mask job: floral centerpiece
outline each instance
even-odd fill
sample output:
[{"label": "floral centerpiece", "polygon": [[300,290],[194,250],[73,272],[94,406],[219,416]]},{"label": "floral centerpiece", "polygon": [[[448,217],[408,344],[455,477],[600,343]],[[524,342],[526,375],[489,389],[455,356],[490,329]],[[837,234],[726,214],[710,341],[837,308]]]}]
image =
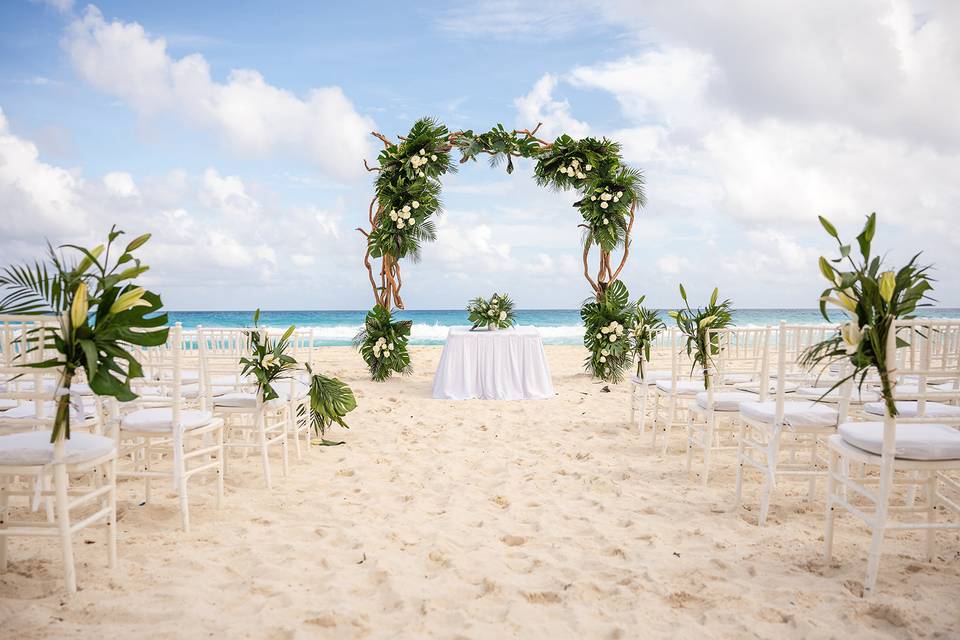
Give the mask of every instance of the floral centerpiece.
[{"label": "floral centerpiece", "polygon": [[709,389],[711,384],[709,366],[714,356],[719,355],[721,348],[717,334],[710,331],[726,328],[732,324],[732,302],[728,299],[718,303],[718,289],[714,288],[708,306],[694,310],[690,307],[684,287],[680,284],[679,289],[686,308],[676,311],[672,311],[668,314],[675,319],[678,327],[686,339],[686,352],[693,362],[693,371],[698,366],[704,371],[704,388]]},{"label": "floral centerpiece", "polygon": [[[89,250],[75,245],[62,245],[60,253],[49,246],[48,263],[6,267],[0,274],[0,314],[47,314],[56,316],[60,323],[43,347],[58,355],[42,362],[29,365],[43,368],[58,367],[62,372],[51,441],[70,437],[69,391],[73,380],[81,369],[85,372],[90,388],[95,394],[129,402],[138,396],[130,389],[130,380],[144,376],[141,365],[129,350],[129,346],[150,347],[163,345],[168,338],[167,315],[160,312],[163,303],[158,295],[134,284],[134,280],[148,270],[133,254],[151,238],[148,233],[134,239],[120,252],[113,245],[124,232],[112,227],[106,243]],[[41,348],[35,333],[31,348]],[[77,254],[73,261],[69,253]]]},{"label": "floral centerpiece", "polygon": [[256,309],[254,316],[254,329],[248,332],[251,348],[251,357],[240,358],[240,362],[243,366],[242,375],[246,377],[251,375],[257,379],[258,391],[262,392],[262,400],[267,401],[279,398],[279,393],[274,389],[273,384],[281,379],[290,377],[290,372],[296,369],[297,363],[295,359],[286,353],[289,346],[289,339],[295,329],[292,324],[278,340],[271,340],[266,332],[259,329],[260,310]]},{"label": "floral centerpiece", "polygon": [[514,306],[508,294],[495,294],[488,300],[479,297],[471,301],[467,307],[468,319],[472,324],[474,330],[484,326],[489,330],[509,328],[515,324]]},{"label": "floral centerpiece", "polygon": [[881,256],[871,257],[871,245],[876,226],[876,213],[871,213],[857,239],[861,258],[855,259],[851,253],[851,246],[843,244],[835,227],[824,216],[819,218],[823,227],[838,243],[839,256],[831,261],[822,256],[819,262],[821,272],[831,285],[823,291],[820,300],[821,315],[829,322],[826,304],[835,305],[848,314],[849,320],[839,327],[836,335],[809,348],[800,360],[807,366],[827,365],[846,360],[852,371],[832,387],[837,388],[849,379],[858,379],[861,387],[868,374],[875,370],[880,379],[883,398],[890,417],[898,414],[894,399],[893,384],[886,367],[887,341],[892,323],[897,319],[910,319],[918,307],[929,306],[927,293],[933,288],[927,273],[930,267],[917,265],[918,253],[900,270],[885,269]]},{"label": "floral centerpiece", "polygon": [[637,361],[637,378],[644,379],[644,362],[651,362],[651,347],[656,338],[666,327],[657,310],[647,308],[642,305],[646,296],[641,296],[635,304],[634,315],[634,327],[632,333],[634,354]]},{"label": "floral centerpiece", "polygon": [[586,370],[596,377],[608,382],[619,382],[623,377],[625,371],[630,367],[633,350],[630,340],[635,321],[626,286],[619,280],[613,282],[604,292],[600,299],[586,299],[581,309],[581,317],[585,326],[584,343],[589,352],[585,365]]},{"label": "floral centerpiece", "polygon": [[373,381],[384,381],[393,373],[408,374],[412,372],[409,353],[407,347],[412,325],[412,320],[394,321],[390,312],[384,307],[377,305],[367,313],[363,327],[354,338],[353,343],[360,352],[370,371]]}]

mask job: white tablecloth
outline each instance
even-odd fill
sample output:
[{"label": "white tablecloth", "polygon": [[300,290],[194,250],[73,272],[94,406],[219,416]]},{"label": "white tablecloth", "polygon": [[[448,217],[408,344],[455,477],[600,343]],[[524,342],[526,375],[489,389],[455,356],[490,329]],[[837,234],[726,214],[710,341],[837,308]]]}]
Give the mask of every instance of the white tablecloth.
[{"label": "white tablecloth", "polygon": [[450,327],[435,377],[433,391],[433,398],[461,400],[473,398],[512,400],[549,398],[554,396],[554,390],[539,331],[534,326],[521,326],[508,329],[491,331],[482,330],[470,331],[468,327]]}]

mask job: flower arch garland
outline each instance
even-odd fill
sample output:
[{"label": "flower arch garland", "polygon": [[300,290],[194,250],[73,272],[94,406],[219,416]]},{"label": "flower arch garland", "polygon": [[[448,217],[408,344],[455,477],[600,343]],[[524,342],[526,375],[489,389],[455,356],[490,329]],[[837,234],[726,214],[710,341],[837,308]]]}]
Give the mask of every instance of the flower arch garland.
[{"label": "flower arch garland", "polygon": [[[591,353],[586,368],[598,378],[617,382],[631,362],[627,339],[617,339],[632,327],[626,288],[618,279],[630,254],[630,236],[638,208],[646,205],[642,172],[623,163],[620,144],[607,139],[585,138],[577,140],[565,134],[550,142],[536,136],[541,124],[533,129],[507,130],[501,123],[483,134],[464,129],[452,132],[432,118],[420,118],[396,143],[377,131],[371,134],[383,143],[376,167],[363,162],[368,171],[377,173],[375,192],[368,209],[369,229],[357,228],[367,241],[364,260],[375,303],[355,341],[375,380],[410,371],[410,359],[406,348],[410,330],[410,321],[392,321],[391,309],[403,309],[401,259],[419,260],[422,244],[436,239],[436,228],[430,217],[442,211],[440,177],[456,171],[458,166],[486,154],[493,168],[505,164],[508,175],[514,171],[514,158],[535,159],[534,178],[539,185],[561,191],[577,190],[579,197],[573,205],[581,213],[583,274],[593,293],[580,310],[587,328],[584,342]],[[590,254],[595,245],[600,252],[595,273],[590,270]],[[613,252],[622,248],[622,255],[614,268]],[[459,161],[454,163],[453,152],[460,151]],[[376,271],[372,260],[381,261]]]}]

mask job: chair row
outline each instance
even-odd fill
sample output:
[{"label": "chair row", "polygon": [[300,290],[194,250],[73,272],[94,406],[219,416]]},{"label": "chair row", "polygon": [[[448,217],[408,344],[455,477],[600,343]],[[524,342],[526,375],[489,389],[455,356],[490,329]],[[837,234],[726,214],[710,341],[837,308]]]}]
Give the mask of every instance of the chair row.
[{"label": "chair row", "polygon": [[[895,322],[889,334],[887,371],[891,382],[889,406],[877,373],[853,378],[846,357],[819,371],[802,365],[802,354],[811,346],[836,334],[837,327],[780,324],[773,327],[731,328],[712,332],[707,343],[717,345],[705,372],[693,371],[681,350],[677,331],[666,332],[672,361],[670,371],[654,371],[632,381],[632,413],[643,433],[651,422],[651,445],[666,454],[674,427],[684,429],[688,472],[698,453],[702,459],[701,481],[706,485],[717,454],[734,451],[736,504],[740,504],[745,473],[755,470],[762,480],[758,524],[765,525],[776,486],[791,478],[808,482],[808,499],[815,499],[818,480],[827,480],[825,554],[831,556],[834,522],[837,511],[846,511],[861,519],[872,532],[865,591],[874,590],[884,532],[913,529],[925,531],[927,556],[933,555],[935,531],[960,529],[960,482],[956,479],[960,468],[960,320],[908,320]],[[942,520],[941,513],[952,513],[954,519]]]}]

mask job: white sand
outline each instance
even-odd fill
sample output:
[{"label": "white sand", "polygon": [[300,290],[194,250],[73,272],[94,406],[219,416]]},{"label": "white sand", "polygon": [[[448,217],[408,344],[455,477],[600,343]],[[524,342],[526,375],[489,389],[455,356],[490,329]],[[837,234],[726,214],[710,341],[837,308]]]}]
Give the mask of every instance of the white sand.
[{"label": "white sand", "polygon": [[706,489],[685,474],[679,452],[663,458],[626,425],[629,404],[626,384],[607,392],[580,371],[585,351],[576,347],[547,347],[558,398],[541,402],[435,401],[428,397],[439,348],[413,348],[416,375],[377,385],[366,380],[360,357],[345,348],[323,349],[324,370],[351,383],[361,406],[349,419],[353,430],[334,433],[348,445],[316,450],[281,479],[277,461],[274,491],[264,490],[256,457],[231,463],[224,509],[213,510],[212,486],[195,485],[191,493],[193,531],[182,535],[174,496],[163,487],[150,505],[141,508],[141,484],[128,482],[120,487],[120,566],[112,573],[106,568],[103,536],[88,530],[76,546],[80,593],[69,599],[64,595],[56,540],[16,539],[10,545],[11,570],[0,578],[0,636],[5,638],[74,637],[307,637],[581,638],[684,637],[957,637],[960,633],[960,538],[942,533],[935,563],[923,562],[919,535],[889,537],[876,598],[860,599],[868,535],[849,516],[839,520],[835,564],[821,566],[822,506],[803,503],[804,484],[780,488],[766,529],[756,527],[757,477],[749,476],[744,511],[732,510],[733,471],[728,458]]}]

